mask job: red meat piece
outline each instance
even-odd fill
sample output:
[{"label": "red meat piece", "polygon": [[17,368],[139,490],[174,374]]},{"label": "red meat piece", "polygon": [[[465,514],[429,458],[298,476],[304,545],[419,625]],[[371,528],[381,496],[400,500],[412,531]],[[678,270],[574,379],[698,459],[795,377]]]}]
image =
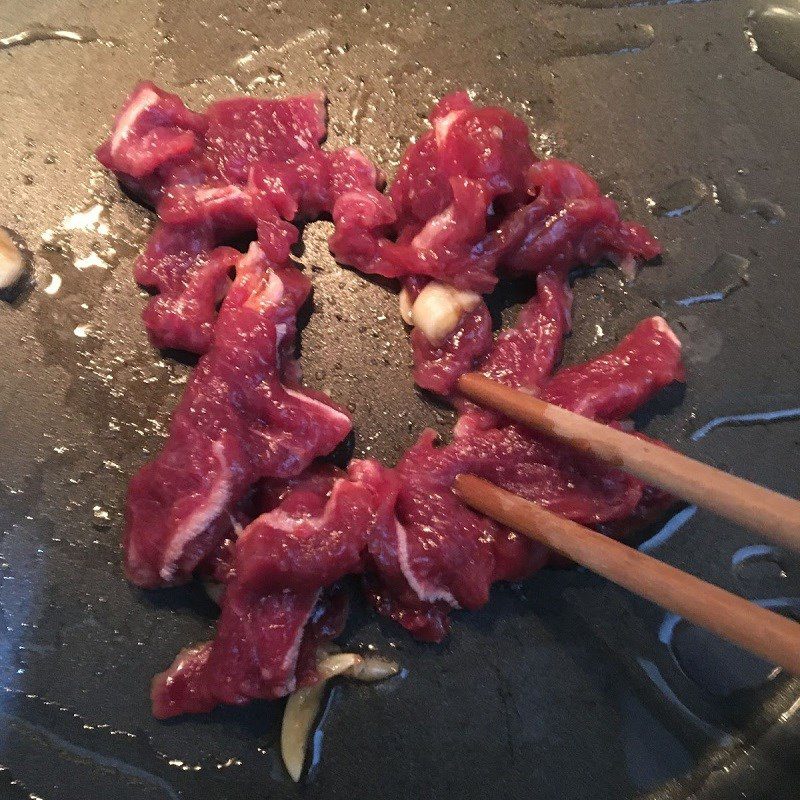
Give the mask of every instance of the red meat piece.
[{"label": "red meat piece", "polygon": [[[381,178],[374,166],[354,147],[332,152],[312,151],[285,162],[260,161],[253,165],[248,187],[222,183],[173,186],[165,189],[158,205],[158,213],[165,223],[156,230],[137,271],[137,280],[166,294],[153,300],[143,316],[154,345],[204,353],[208,347],[218,305],[228,287],[222,269],[219,282],[213,284],[208,266],[210,251],[216,244],[257,229],[259,242],[271,263],[282,263],[288,259],[292,245],[298,240],[298,229],[289,222],[298,216],[313,218],[331,210],[336,199],[345,192],[378,193],[374,187]],[[142,280],[157,271],[162,278],[158,283]],[[179,239],[187,235],[194,246],[186,247]],[[194,243],[202,236],[204,240],[202,251]],[[195,285],[198,272],[202,277],[201,286]]]},{"label": "red meat piece", "polygon": [[280,162],[318,148],[326,133],[325,95],[321,91],[306,95],[279,100],[244,97],[234,98],[213,102],[205,112],[209,123],[207,136],[208,146],[206,158],[213,166],[209,171],[232,183],[246,184],[251,165],[262,159]]},{"label": "red meat piece", "polygon": [[[572,292],[561,278],[545,271],[537,276],[537,292],[520,311],[515,326],[500,332],[489,354],[477,371],[512,388],[522,388],[537,392],[557,366],[561,356],[563,339],[571,329]],[[456,438],[479,430],[483,430],[500,425],[500,416],[495,412],[481,408],[456,396],[453,400],[460,413],[453,432]],[[452,390],[463,371],[453,375]]]},{"label": "red meat piece", "polygon": [[315,658],[317,647],[340,633],[346,620],[347,596],[335,589],[325,593],[281,591],[256,598],[239,597],[232,588],[226,596],[217,638],[182,650],[168,669],[154,677],[151,686],[152,709],[155,718],[164,719],[187,713],[209,712],[220,703],[243,704],[257,698],[273,699],[289,693],[297,686],[316,681]]},{"label": "red meat piece", "polygon": [[154,173],[159,168],[173,161],[180,161],[196,153],[208,128],[208,120],[202,115],[188,110],[178,96],[164,91],[150,82],[142,82],[135,87],[116,116],[109,137],[98,149],[96,154],[99,161],[110,170],[139,180]]},{"label": "red meat piece", "polygon": [[680,356],[681,344],[663,317],[653,317],[643,321],[609,353],[582,365],[567,367],[559,371],[544,389],[543,399],[585,416],[606,421],[623,419],[631,414],[663,387],[675,381],[684,381],[685,375]]},{"label": "red meat piece", "polygon": [[[576,454],[573,450],[521,426],[500,420],[486,429],[476,424],[466,424],[451,444],[436,448],[434,431],[426,431],[396,466],[402,484],[396,508],[398,526],[370,542],[375,574],[368,585],[377,609],[407,626],[418,637],[436,641],[447,632],[446,612],[448,607],[476,608],[486,602],[492,581],[523,578],[547,561],[545,550],[464,506],[452,492],[452,482],[458,473],[473,473],[572,520],[595,526],[642,514],[646,500],[663,504],[664,496],[645,497],[645,486],[635,478]],[[661,388],[683,377],[678,340],[660,317],[644,321],[609,354],[583,365],[566,369],[547,382],[547,373],[562,342],[548,330],[553,320],[540,310],[523,320],[524,333],[533,339],[537,326],[544,346],[530,360],[518,362],[519,375],[511,366],[501,377],[512,385],[535,379],[547,400],[607,421],[621,418],[652,397]],[[513,349],[514,336],[507,336],[495,359],[487,364],[490,374]],[[563,317],[563,307],[557,302],[556,314]]]},{"label": "red meat piece", "polygon": [[259,478],[288,477],[299,474],[316,457],[330,452],[351,429],[350,418],[322,395],[281,383],[281,373],[293,373],[287,349],[292,345],[296,313],[311,288],[302,273],[290,267],[270,267],[256,243],[238,262],[236,278],[223,304],[209,352],[201,359],[170,422],[170,435],[162,452],[135,475],[129,486],[125,542],[127,575],[133,582],[146,587],[169,585],[187,580],[192,571],[224,535],[218,528],[229,512]]},{"label": "red meat piece", "polygon": [[290,489],[276,508],[257,517],[240,535],[236,544],[232,577],[225,590],[216,638],[212,642],[183,651],[169,669],[154,679],[152,691],[154,715],[162,718],[186,712],[208,711],[219,703],[241,704],[255,698],[277,698],[292,691],[299,683],[316,681],[314,656],[317,644],[342,630],[344,613],[332,613],[324,589],[349,573],[360,572],[367,539],[375,529],[391,524],[397,485],[392,473],[373,461],[355,461],[342,476],[313,474]]},{"label": "red meat piece", "polygon": [[439,345],[432,345],[420,329],[411,330],[411,340],[414,364],[413,377],[418,386],[444,396],[451,394],[459,377],[477,366],[492,348],[492,322],[490,312],[482,300],[472,311],[465,313],[457,328]]},{"label": "red meat piece", "polygon": [[[393,222],[389,209],[361,203],[331,249],[337,258],[365,272],[391,277],[425,276],[478,292],[490,291],[496,283],[498,270],[535,273],[548,269],[566,274],[570,269],[609,258],[630,270],[638,259],[652,259],[661,251],[656,241],[642,226],[621,221],[616,204],[601,194],[597,184],[576,165],[555,159],[538,162],[530,151],[526,126],[506,111],[496,108],[476,108],[463,92],[443,98],[430,114],[432,128],[407,149],[390,192],[394,213],[393,236],[388,236],[385,227]],[[351,237],[359,246],[350,246]]]},{"label": "red meat piece", "polygon": [[241,256],[240,251],[227,247],[213,247],[215,239],[208,226],[166,225],[162,223],[155,230],[144,253],[137,260],[134,273],[139,283],[158,292],[148,303],[142,315],[150,340],[155,347],[184,349],[191,352],[202,353],[208,349],[217,315],[217,307],[224,297],[230,283],[230,274]]}]

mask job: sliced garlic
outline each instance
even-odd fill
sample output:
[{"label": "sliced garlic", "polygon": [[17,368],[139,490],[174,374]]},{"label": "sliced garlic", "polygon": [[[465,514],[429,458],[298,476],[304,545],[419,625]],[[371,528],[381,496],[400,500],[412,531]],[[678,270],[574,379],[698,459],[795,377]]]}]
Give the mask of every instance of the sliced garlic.
[{"label": "sliced garlic", "polygon": [[398,300],[399,300],[399,308],[401,317],[406,324],[413,325],[413,301],[409,292],[406,287],[403,287],[400,292]]},{"label": "sliced garlic", "polygon": [[480,301],[480,295],[470,292],[462,291],[437,281],[431,281],[422,290],[413,305],[411,312],[414,325],[420,329],[431,344],[440,345],[457,326],[464,313],[473,310]]},{"label": "sliced garlic", "polygon": [[5,230],[0,227],[0,290],[8,288],[15,284],[20,278],[24,270],[24,259],[22,254],[16,246],[11,238]]},{"label": "sliced garlic", "polygon": [[283,717],[281,735],[281,752],[284,763],[293,781],[297,782],[302,774],[309,734],[320,710],[328,680],[353,668],[363,660],[358,654],[333,654],[318,664],[317,671],[320,677],[320,681],[312,686],[299,689],[289,696]]},{"label": "sliced garlic", "polygon": [[399,673],[400,667],[399,663],[378,657],[372,657],[370,658],[362,658],[360,662],[350,667],[344,675],[346,677],[365,682],[375,682],[389,678]]},{"label": "sliced garlic", "polygon": [[333,641],[326,641],[317,647],[315,655],[315,660],[318,665],[327,658],[332,655],[341,653],[342,651],[341,647]]},{"label": "sliced garlic", "polygon": [[359,664],[363,660],[362,656],[352,653],[336,653],[324,659],[324,660],[317,665],[317,672],[322,680],[324,681],[343,673]]}]

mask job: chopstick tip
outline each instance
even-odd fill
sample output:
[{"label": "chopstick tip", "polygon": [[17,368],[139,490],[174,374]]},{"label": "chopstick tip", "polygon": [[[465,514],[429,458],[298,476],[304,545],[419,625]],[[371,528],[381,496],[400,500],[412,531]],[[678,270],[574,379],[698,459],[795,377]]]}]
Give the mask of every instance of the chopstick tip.
[{"label": "chopstick tip", "polygon": [[467,473],[460,473],[455,476],[452,487],[453,492],[461,499],[469,504],[470,497],[474,495],[477,489],[477,484],[483,480],[474,475]]}]

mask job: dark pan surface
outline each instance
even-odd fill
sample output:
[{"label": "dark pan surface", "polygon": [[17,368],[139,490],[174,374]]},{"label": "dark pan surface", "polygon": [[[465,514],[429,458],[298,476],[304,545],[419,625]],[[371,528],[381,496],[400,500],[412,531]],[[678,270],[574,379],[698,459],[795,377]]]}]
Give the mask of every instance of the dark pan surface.
[{"label": "dark pan surface", "polygon": [[[157,447],[190,367],[149,347],[138,319],[143,300],[129,269],[152,221],[94,164],[91,153],[133,82],[149,76],[196,104],[250,86],[255,94],[329,89],[332,143],[355,142],[391,170],[433,99],[451,86],[471,88],[481,100],[504,103],[528,119],[543,148],[586,164],[633,217],[650,223],[667,248],[663,264],[626,289],[608,269],[576,281],[576,329],[567,352],[573,361],[608,347],[659,302],[686,342],[689,383],[641,416],[648,429],[679,449],[787,493],[798,494],[798,421],[718,428],[695,443],[690,434],[717,415],[800,407],[798,216],[800,83],[752,53],[745,35],[747,1],[635,4],[614,0],[561,2],[340,3],[320,0],[224,1],[6,0],[0,7],[0,38],[39,24],[81,29],[90,42],[41,41],[0,51],[0,219],[25,243],[31,258],[31,283],[0,308],[0,611],[0,797],[54,800],[290,797],[615,799],[646,795],[669,798],[795,798],[800,784],[799,685],[679,624],[671,635],[661,611],[584,572],[547,572],[522,585],[498,587],[484,611],[456,616],[453,635],[440,647],[422,646],[359,607],[344,637],[349,645],[397,654],[408,676],[375,686],[337,687],[322,723],[319,761],[300,790],[287,780],[275,750],[281,704],[265,704],[162,724],[149,717],[147,682],[182,646],[210,635],[214,610],[198,588],[146,594],[126,586],[118,565],[124,489],[130,473]],[[337,267],[326,253],[326,224],[309,225],[303,259],[316,285],[315,310],[302,336],[306,379],[352,407],[358,427],[354,451],[393,461],[426,424],[448,429],[450,414],[412,389],[409,351],[390,290]],[[741,530],[699,511],[652,553],[741,594],[792,608],[800,594],[800,561],[786,552],[733,556],[757,540]],[[716,290],[724,275],[705,273],[723,252],[749,259],[749,283],[721,302],[682,307],[673,300]],[[669,186],[691,177],[721,187],[725,210],[710,197],[682,217],[651,217],[645,197],[674,209],[688,202]],[[511,315],[519,293],[512,287],[494,302],[499,317]],[[737,189],[723,182],[738,181],[749,200],[734,209]],[[106,264],[85,266],[92,251]]]}]

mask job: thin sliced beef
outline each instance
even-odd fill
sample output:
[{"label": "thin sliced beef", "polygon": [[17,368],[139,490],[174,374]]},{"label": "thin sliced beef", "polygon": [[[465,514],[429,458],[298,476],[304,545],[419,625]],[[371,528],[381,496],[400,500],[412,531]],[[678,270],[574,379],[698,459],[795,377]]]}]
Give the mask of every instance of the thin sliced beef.
[{"label": "thin sliced beef", "polygon": [[504,271],[514,274],[528,274],[550,269],[565,275],[579,265],[594,265],[603,259],[612,260],[631,273],[637,261],[654,259],[661,251],[660,245],[642,225],[622,221],[616,203],[602,194],[597,184],[576,164],[556,159],[550,159],[531,166],[527,178],[528,191],[535,199],[509,216],[484,243],[481,257],[490,261],[499,259]]},{"label": "thin sliced beef", "polygon": [[211,642],[183,651],[169,669],[154,679],[152,693],[154,714],[160,719],[186,712],[208,711],[219,703],[241,704],[255,698],[283,697],[299,684],[315,681],[315,649],[320,642],[338,633],[345,622],[339,593],[327,588],[347,574],[360,572],[368,538],[377,529],[390,525],[398,484],[392,473],[373,461],[355,461],[343,475],[314,473],[289,488],[276,508],[257,517],[240,535],[235,545],[232,575],[224,594],[216,638]]},{"label": "thin sliced beef", "polygon": [[415,383],[420,387],[444,396],[451,394],[459,377],[479,365],[492,348],[492,320],[489,310],[484,302],[480,301],[474,309],[464,313],[455,330],[440,344],[432,344],[420,328],[413,328],[410,336],[414,363],[413,376]]},{"label": "thin sliced beef", "polygon": [[123,186],[143,201],[155,207],[161,221],[136,268],[137,280],[158,292],[143,314],[150,339],[156,347],[184,349],[201,354],[208,350],[218,305],[228,287],[226,263],[232,254],[218,247],[255,235],[268,258],[275,263],[284,263],[299,235],[291,220],[332,214],[340,197],[367,198],[382,205],[390,202],[375,188],[383,182],[383,176],[361,152],[351,147],[328,153],[319,149],[326,132],[325,96],[321,93],[278,99],[235,98],[212,103],[204,114],[192,113],[177,96],[144,82],[132,91],[116,118],[109,137],[97,150],[97,158],[116,174]]},{"label": "thin sliced beef", "polygon": [[313,658],[317,646],[339,634],[345,623],[347,611],[347,597],[335,588],[327,593],[282,591],[258,597],[239,596],[233,585],[227,592],[217,638],[182,650],[167,670],[155,676],[151,686],[151,698],[154,717],[163,719],[186,713],[208,712],[221,703],[241,705],[257,698],[273,699],[289,693],[298,685],[298,673],[307,681],[314,681]]},{"label": "thin sliced beef", "polygon": [[480,373],[513,388],[536,388],[551,375],[560,360],[563,340],[571,327],[572,292],[560,277],[548,272],[538,274],[536,294],[521,309],[515,325],[499,334],[489,355],[480,366]]},{"label": "thin sliced beef", "polygon": [[482,187],[490,204],[497,199],[506,207],[512,207],[526,200],[524,177],[528,169],[536,160],[529,146],[529,132],[524,124],[507,111],[495,107],[477,108],[465,93],[459,92],[443,97],[430,113],[431,130],[422,135],[416,143],[410,145],[402,160],[390,192],[401,227],[423,227],[449,208],[455,199],[451,179],[470,179]]},{"label": "thin sliced beef", "polygon": [[[512,388],[521,388],[538,394],[544,382],[548,380],[558,364],[561,357],[563,340],[571,328],[572,291],[559,276],[546,272],[537,275],[537,292],[521,309],[515,325],[500,332],[490,352],[477,369],[480,373]],[[465,436],[474,431],[498,426],[500,418],[497,413],[477,406],[456,396],[453,401],[460,413],[453,432],[455,437]],[[463,372],[451,375],[452,382],[447,391],[452,391],[456,380]]]},{"label": "thin sliced beef", "polygon": [[681,343],[662,317],[652,317],[642,322],[609,353],[585,364],[562,369],[547,385],[543,393],[543,399],[585,416],[606,420],[618,420],[630,415],[661,388],[674,381],[683,381],[685,377],[680,358]]},{"label": "thin sliced beef", "polygon": [[214,102],[207,109],[206,116],[209,121],[206,158],[211,164],[214,173],[232,183],[243,184],[247,182],[251,165],[264,158],[274,162],[281,162],[306,152],[318,149],[326,134],[326,98],[323,92],[315,92],[308,95],[277,100],[260,98],[239,97]]},{"label": "thin sliced beef", "polygon": [[188,110],[178,96],[167,92],[148,82],[142,82],[135,87],[116,116],[109,137],[98,149],[96,154],[99,161],[110,170],[133,180],[140,180],[155,174],[166,165],[177,165],[197,155],[202,148],[209,122],[205,116]]},{"label": "thin sliced beef", "polygon": [[[326,398],[297,386],[289,349],[293,345],[295,316],[311,289],[306,277],[292,267],[269,266],[257,243],[237,263],[237,276],[222,306],[210,351],[201,359],[172,418],[169,437],[162,452],[135,475],[129,487],[125,544],[127,575],[136,584],[149,587],[175,584],[187,580],[194,568],[223,536],[229,512],[259,478],[288,477],[301,473],[315,457],[329,453],[351,429],[350,417]],[[282,373],[290,384],[281,383]]]},{"label": "thin sliced beef", "polygon": [[385,236],[385,227],[393,222],[389,210],[360,205],[360,230],[353,224],[352,236],[360,245],[350,250],[339,241],[333,251],[339,259],[363,271],[391,277],[425,276],[465,289],[485,293],[494,287],[499,269],[532,274],[548,269],[564,274],[578,265],[591,265],[607,257],[629,269],[638,260],[653,258],[661,251],[656,241],[642,226],[621,221],[616,203],[601,194],[597,184],[576,165],[556,159],[538,162],[528,146],[528,131],[523,123],[501,108],[476,108],[463,92],[443,98],[430,114],[432,128],[406,150],[390,193],[395,215],[392,238]]},{"label": "thin sliced beef", "polygon": [[134,88],[116,117],[109,137],[97,150],[97,158],[145,201],[155,204],[164,189],[181,185],[197,185],[213,181],[219,184],[246,185],[252,163],[262,159],[280,162],[318,148],[326,132],[325,95],[319,92],[280,100],[242,97],[214,102],[202,115],[188,110],[178,96],[162,90],[147,81]]},{"label": "thin sliced beef", "polygon": [[[369,545],[375,556],[370,588],[377,609],[397,620],[423,639],[438,640],[447,631],[446,607],[476,608],[486,602],[493,581],[525,577],[547,560],[541,548],[467,508],[452,494],[452,481],[461,472],[479,475],[514,493],[537,502],[560,515],[594,527],[643,514],[647,502],[663,505],[663,496],[646,493],[646,487],[637,479],[584,457],[534,431],[498,419],[488,426],[468,422],[449,445],[434,447],[435,433],[427,430],[396,466],[402,484],[396,508],[397,529],[387,529]],[[659,389],[683,377],[679,343],[661,318],[646,319],[612,352],[586,364],[565,369],[548,382],[547,374],[561,345],[561,337],[551,333],[552,318],[540,311],[522,321],[532,339],[538,328],[543,348],[532,352],[531,361],[521,360],[502,376],[520,385],[534,378],[546,399],[605,420],[620,419],[651,398]],[[507,344],[500,346],[491,372],[513,348]],[[558,302],[555,314],[563,317],[563,307]],[[544,365],[538,376],[533,364]]]},{"label": "thin sliced beef", "polygon": [[204,353],[210,345],[218,307],[230,286],[230,274],[241,257],[241,252],[229,247],[214,247],[215,237],[208,225],[169,225],[162,223],[157,226],[143,254],[137,259],[134,272],[137,281],[142,285],[157,292],[141,314],[151,342],[155,347],[181,349],[197,353]]}]

